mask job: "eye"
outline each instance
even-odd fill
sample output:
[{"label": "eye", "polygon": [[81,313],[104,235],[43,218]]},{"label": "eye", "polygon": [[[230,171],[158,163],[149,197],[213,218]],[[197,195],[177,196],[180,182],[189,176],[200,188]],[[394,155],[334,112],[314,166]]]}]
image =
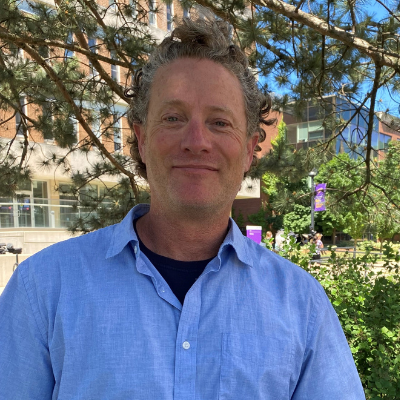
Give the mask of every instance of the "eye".
[{"label": "eye", "polygon": [[215,124],[220,127],[224,127],[228,126],[228,123],[227,123],[223,121],[216,121]]},{"label": "eye", "polygon": [[174,116],[168,116],[164,119],[166,119],[166,121],[171,122],[176,122],[178,121],[178,117]]}]

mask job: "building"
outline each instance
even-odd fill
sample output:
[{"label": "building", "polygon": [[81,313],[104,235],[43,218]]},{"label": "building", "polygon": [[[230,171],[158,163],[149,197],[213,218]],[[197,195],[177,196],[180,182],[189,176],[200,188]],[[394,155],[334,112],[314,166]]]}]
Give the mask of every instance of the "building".
[{"label": "building", "polygon": [[[70,191],[71,185],[70,172],[83,171],[101,161],[101,155],[98,148],[88,135],[83,127],[74,117],[64,122],[70,125],[70,132],[74,140],[84,151],[69,152],[68,148],[59,148],[56,135],[48,132],[39,133],[30,120],[40,117],[54,122],[56,100],[48,99],[42,105],[32,102],[28,95],[21,93],[17,108],[0,109],[0,144],[20,158],[24,142],[29,148],[29,165],[33,173],[32,182],[17,186],[15,197],[0,197],[0,242],[13,243],[15,247],[22,247],[24,253],[32,254],[50,244],[71,237],[67,229],[76,218],[86,216],[87,212],[84,207],[79,206],[80,202],[91,197],[101,197],[105,192],[105,188],[118,184],[118,178],[112,175],[93,180],[73,195]],[[149,31],[158,41],[162,40],[168,32],[173,29],[174,17],[180,18],[191,14],[206,15],[207,11],[199,6],[188,9],[176,0],[168,4],[159,0],[145,1],[115,0],[97,0],[101,12],[104,12],[104,21],[110,26],[118,27],[124,23],[116,13],[117,8],[128,4],[133,7],[132,17],[146,22]],[[126,118],[127,104],[123,98],[115,96],[110,115],[104,117],[101,113],[101,104],[82,102],[84,115],[97,138],[111,156],[129,155],[129,146],[127,140],[131,134]],[[75,60],[86,77],[87,82],[96,82],[100,87],[103,80],[90,59],[79,53],[50,46],[41,50],[41,55],[47,60]],[[111,79],[123,88],[131,84],[132,72],[118,63],[114,64],[100,61],[100,66]],[[114,50],[108,50],[102,43],[99,34],[95,37],[86,35],[88,49],[102,56],[118,60],[118,56]],[[238,198],[255,198],[260,196],[259,182],[252,182],[251,185],[243,184]],[[66,159],[68,174],[63,166],[43,165],[43,154],[50,158],[53,154]],[[36,11],[29,1],[20,1],[19,8],[28,16],[34,16]],[[22,60],[30,60],[30,55],[19,49],[15,56]],[[55,8],[54,0],[35,0],[38,4],[43,3]],[[73,44],[78,40],[71,32],[66,39],[66,43]],[[144,187],[146,182],[140,182]]]},{"label": "building", "polygon": [[[278,121],[282,118],[286,124],[287,132],[287,142],[299,149],[308,149],[321,144],[330,142],[334,153],[346,152],[353,158],[365,156],[366,148],[366,132],[369,120],[367,108],[362,108],[360,114],[356,115],[355,111],[359,106],[351,103],[341,96],[327,96],[317,103],[308,102],[306,107],[302,109],[300,115],[296,114],[294,108],[289,106],[282,114],[274,114]],[[384,113],[376,113],[374,117],[374,129],[372,133],[372,160],[378,162],[384,158],[388,147],[388,143],[392,140],[400,140],[400,119]],[[261,191],[259,198],[249,199],[236,199],[233,206],[235,216],[242,215],[245,225],[248,221],[248,215],[257,213],[261,208],[262,204],[268,202],[268,196]],[[260,156],[266,153],[271,147],[271,139],[277,135],[276,126],[269,127],[267,137],[270,139],[266,141]],[[336,136],[337,128],[331,128],[339,122],[346,126],[340,134]]]},{"label": "building", "polygon": [[[367,108],[362,108],[360,113],[356,115],[355,111],[358,107],[340,96],[330,96],[323,99],[320,104],[313,104],[309,102],[303,111],[302,116],[296,116],[290,106],[284,113],[283,119],[287,126],[287,137],[288,143],[294,145],[298,148],[302,148],[307,149],[331,140],[335,153],[346,152],[353,158],[365,156],[366,138],[366,134],[369,118]],[[396,126],[396,118],[383,113],[376,113],[374,117],[374,128],[372,134],[372,159],[379,162],[384,156],[388,147],[388,143],[392,140],[400,140],[400,133],[399,129],[392,129]],[[329,127],[329,118],[336,120],[333,124],[341,121],[342,125],[346,125],[342,132],[337,136],[336,130]]]}]

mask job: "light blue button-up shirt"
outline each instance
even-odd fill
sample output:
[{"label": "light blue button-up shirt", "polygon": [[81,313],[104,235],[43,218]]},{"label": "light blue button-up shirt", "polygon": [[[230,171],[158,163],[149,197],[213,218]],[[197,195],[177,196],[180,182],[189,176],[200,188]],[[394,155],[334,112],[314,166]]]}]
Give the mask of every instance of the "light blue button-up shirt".
[{"label": "light blue button-up shirt", "polygon": [[241,400],[360,400],[365,398],[352,356],[336,315],[321,286],[305,271],[244,237],[234,222],[230,222],[230,229],[218,253],[189,291],[182,306],[159,273],[140,250],[131,221],[149,211],[147,204],[134,207],[121,223],[50,247],[31,257],[18,267],[0,298],[0,400],[7,400]]}]

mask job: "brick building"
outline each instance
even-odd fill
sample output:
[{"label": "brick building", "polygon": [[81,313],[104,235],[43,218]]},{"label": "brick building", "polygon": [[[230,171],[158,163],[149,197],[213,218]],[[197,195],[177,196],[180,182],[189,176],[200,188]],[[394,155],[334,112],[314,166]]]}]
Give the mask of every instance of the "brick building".
[{"label": "brick building", "polygon": [[[29,119],[40,117],[53,121],[57,101],[46,100],[41,107],[34,103],[27,95],[21,94],[17,108],[0,109],[0,142],[14,152],[17,156],[21,156],[21,147],[27,142],[30,149],[34,148],[29,157],[29,165],[33,173],[32,183],[18,186],[15,197],[0,197],[0,242],[11,242],[17,247],[23,247],[24,252],[31,254],[50,244],[70,236],[66,231],[74,219],[84,214],[84,209],[75,207],[77,200],[69,192],[71,181],[63,169],[49,166],[45,168],[40,167],[43,156],[55,153],[59,156],[65,156],[71,171],[84,170],[101,159],[98,148],[89,137],[81,123],[72,117],[68,122],[71,126],[71,133],[77,143],[86,146],[87,152],[70,152],[57,146],[57,137],[48,132],[39,133]],[[125,3],[136,6],[132,17],[144,19],[152,36],[160,41],[172,30],[174,18],[190,17],[190,14],[201,16],[207,15],[208,11],[200,6],[190,9],[184,8],[180,2],[176,0],[168,4],[158,0],[133,2],[129,0],[120,0],[117,5],[113,0],[98,0],[97,3],[105,14],[103,19],[108,25],[119,24],[116,9]],[[129,155],[129,146],[126,141],[131,135],[126,116],[127,104],[124,98],[116,97],[114,101],[112,113],[108,118],[100,118],[101,104],[83,103],[82,115],[105,149],[113,156],[120,154]],[[109,78],[123,88],[131,84],[132,72],[120,65],[100,60],[97,69],[90,59],[80,53],[54,46],[49,46],[42,50],[42,56],[49,60],[77,60],[80,70],[88,80],[100,82],[100,75],[98,70],[103,69]],[[119,177],[107,176],[100,179],[95,179],[81,189],[77,195],[81,200],[88,196],[102,196],[106,186],[114,186],[117,182]],[[117,59],[115,52],[106,48],[97,34],[96,38],[86,35],[88,50],[108,58]],[[241,198],[257,198],[260,194],[259,182],[252,182],[252,188],[244,183],[237,197]],[[25,14],[34,16],[35,10],[28,1],[21,1],[18,6]],[[16,57],[22,60],[28,60],[31,56],[20,49]],[[66,43],[73,44],[78,40],[72,33],[66,38]],[[55,8],[54,0],[36,0],[49,6]]]}]

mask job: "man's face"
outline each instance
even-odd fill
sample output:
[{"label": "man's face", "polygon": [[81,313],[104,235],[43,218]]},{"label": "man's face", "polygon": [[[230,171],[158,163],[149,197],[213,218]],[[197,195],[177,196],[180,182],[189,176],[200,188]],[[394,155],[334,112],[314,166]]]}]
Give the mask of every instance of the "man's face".
[{"label": "man's face", "polygon": [[181,212],[229,210],[242,182],[244,172],[249,169],[258,135],[248,139],[246,132],[247,125],[244,102],[241,86],[238,80],[232,73],[222,66],[209,60],[184,58],[162,67],[157,71],[152,86],[146,126],[135,126],[135,132],[138,138],[140,155],[146,166],[148,179],[151,191],[152,206],[173,207]]}]

